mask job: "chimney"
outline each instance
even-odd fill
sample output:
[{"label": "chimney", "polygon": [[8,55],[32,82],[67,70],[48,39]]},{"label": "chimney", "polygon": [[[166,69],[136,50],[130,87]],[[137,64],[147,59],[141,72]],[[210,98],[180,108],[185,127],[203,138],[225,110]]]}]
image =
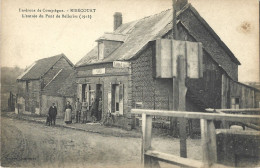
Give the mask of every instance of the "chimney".
[{"label": "chimney", "polygon": [[176,7],[175,8],[176,12],[177,12],[183,8],[188,2],[188,0],[176,0]]},{"label": "chimney", "polygon": [[113,16],[114,16],[114,32],[120,25],[121,27],[122,21],[122,13],[118,12],[115,12]]}]

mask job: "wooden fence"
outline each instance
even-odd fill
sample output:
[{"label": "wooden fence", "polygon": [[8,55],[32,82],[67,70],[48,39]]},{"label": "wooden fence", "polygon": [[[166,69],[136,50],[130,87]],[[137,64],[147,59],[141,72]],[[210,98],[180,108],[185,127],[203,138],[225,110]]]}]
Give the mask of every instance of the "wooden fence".
[{"label": "wooden fence", "polygon": [[[173,164],[178,166],[185,167],[226,167],[223,165],[217,164],[217,159],[216,132],[213,120],[214,121],[218,120],[223,121],[227,121],[247,123],[259,123],[260,119],[259,115],[228,114],[220,113],[204,113],[198,112],[176,111],[153,110],[137,109],[132,109],[131,112],[133,114],[142,114],[142,154],[141,156],[144,167],[160,167],[158,161],[161,161]],[[180,157],[178,156],[160,152],[158,151],[152,150],[151,144],[152,126],[152,120],[153,116],[159,116],[176,117],[182,119],[200,119],[201,135],[202,159],[202,161],[195,160],[193,159]]]}]

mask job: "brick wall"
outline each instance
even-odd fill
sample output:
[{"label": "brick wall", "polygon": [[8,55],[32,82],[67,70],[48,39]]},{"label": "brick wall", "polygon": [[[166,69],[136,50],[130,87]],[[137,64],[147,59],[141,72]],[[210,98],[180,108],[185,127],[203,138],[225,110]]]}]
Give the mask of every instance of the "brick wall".
[{"label": "brick wall", "polygon": [[233,61],[229,55],[229,54],[219,43],[206,28],[197,18],[191,10],[186,10],[186,11],[182,13],[179,17],[181,21],[185,24],[186,28],[190,30],[193,36],[200,42],[202,42],[203,45],[214,58],[227,72],[231,77],[234,80],[238,80],[238,65],[234,62]]},{"label": "brick wall", "polygon": [[18,91],[18,95],[19,97],[24,99],[24,103],[23,105],[25,109],[25,111],[34,113],[35,112],[35,108],[39,108],[40,104],[40,81],[38,80],[30,80],[28,83],[28,91],[27,93],[26,85],[26,81],[22,81],[18,82],[18,87],[19,87]]},{"label": "brick wall", "polygon": [[132,70],[132,107],[135,107],[135,103],[138,102],[142,102],[143,104],[143,108],[148,109],[163,109],[167,110],[172,109],[172,79],[157,79],[153,78],[154,68],[153,56],[155,55],[154,49],[154,45],[150,44],[140,55],[140,56],[136,59],[131,62]]},{"label": "brick wall", "polygon": [[24,97],[25,95],[25,89],[26,85],[25,87],[25,81],[19,81],[18,83],[17,81],[17,86],[18,94],[20,97]]}]

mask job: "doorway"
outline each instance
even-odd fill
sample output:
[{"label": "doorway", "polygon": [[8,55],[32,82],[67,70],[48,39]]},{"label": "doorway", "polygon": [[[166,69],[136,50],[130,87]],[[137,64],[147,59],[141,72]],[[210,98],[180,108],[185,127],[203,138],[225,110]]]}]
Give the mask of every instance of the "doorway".
[{"label": "doorway", "polygon": [[124,94],[124,89],[123,84],[113,84],[112,87],[112,94],[111,111],[113,113],[117,113],[123,115],[123,104],[124,96],[123,92]]},{"label": "doorway", "polygon": [[97,109],[97,117],[96,115],[97,121],[100,121],[102,119],[103,105],[103,89],[102,84],[97,84],[96,87],[96,93]]}]

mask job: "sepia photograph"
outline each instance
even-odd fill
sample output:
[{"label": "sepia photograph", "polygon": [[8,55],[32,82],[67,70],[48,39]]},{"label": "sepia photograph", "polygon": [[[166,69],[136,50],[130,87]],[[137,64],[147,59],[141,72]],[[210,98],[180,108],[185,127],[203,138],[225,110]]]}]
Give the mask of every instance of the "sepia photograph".
[{"label": "sepia photograph", "polygon": [[79,168],[167,168],[186,167],[201,168],[260,167],[260,51],[259,42],[260,0],[95,0],[1,0],[0,47],[1,100],[0,167]]}]

